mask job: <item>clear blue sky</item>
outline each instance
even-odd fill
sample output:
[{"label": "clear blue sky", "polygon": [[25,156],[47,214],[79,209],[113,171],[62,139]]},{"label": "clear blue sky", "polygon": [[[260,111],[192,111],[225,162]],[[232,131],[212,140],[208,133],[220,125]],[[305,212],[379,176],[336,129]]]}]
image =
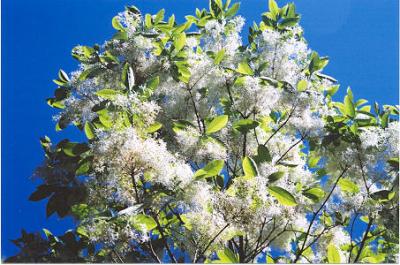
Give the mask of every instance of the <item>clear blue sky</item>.
[{"label": "clear blue sky", "polygon": [[[91,45],[95,43],[101,44],[113,34],[111,23],[112,17],[127,5],[135,5],[145,12],[153,13],[164,7],[169,15],[173,13],[182,21],[183,16],[192,13],[196,7],[206,7],[209,0],[37,0],[33,1],[19,0],[2,0],[2,156],[2,258],[14,254],[17,250],[8,240],[19,237],[21,228],[31,231],[39,231],[43,226],[58,234],[72,226],[72,221],[68,219],[60,220],[54,216],[46,220],[45,215],[45,201],[36,203],[26,200],[38,182],[30,179],[36,166],[43,162],[43,155],[38,138],[46,134],[55,141],[68,137],[77,140],[81,139],[76,130],[68,129],[60,134],[55,132],[52,116],[56,112],[45,104],[45,98],[52,96],[55,86],[51,80],[56,77],[58,69],[62,68],[68,72],[74,70],[77,66],[76,61],[70,57],[70,49],[78,44]],[[398,0],[294,0],[302,17],[301,24],[305,30],[305,35],[311,47],[322,55],[329,55],[330,62],[325,72],[339,80],[342,85],[338,98],[342,98],[346,87],[350,85],[357,97],[389,104],[398,104],[398,38]],[[267,0],[243,0],[240,13],[246,20],[248,24],[260,20],[260,14],[267,10]],[[281,0],[280,5],[286,2]]]}]

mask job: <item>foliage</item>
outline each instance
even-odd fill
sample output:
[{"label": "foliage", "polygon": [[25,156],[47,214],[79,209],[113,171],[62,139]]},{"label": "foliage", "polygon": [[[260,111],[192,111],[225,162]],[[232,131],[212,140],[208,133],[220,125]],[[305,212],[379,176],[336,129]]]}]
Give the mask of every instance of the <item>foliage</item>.
[{"label": "foliage", "polygon": [[[173,16],[167,18],[163,9],[154,15],[142,13],[132,5],[111,20],[116,34],[103,45],[76,46],[71,55],[80,62],[79,70],[68,74],[61,70],[55,82],[58,86],[48,104],[60,110],[57,120],[56,131],[72,125],[86,135],[87,141],[80,143],[66,139],[54,145],[48,137],[41,139],[46,158],[35,174],[44,181],[30,197],[32,201],[47,199],[47,215],[74,216],[77,226],[59,237],[44,229],[45,237],[23,231],[20,239],[13,241],[22,251],[7,262],[209,262],[213,263],[254,262],[263,257],[270,263],[277,262],[355,262],[395,262],[398,249],[398,106],[370,104],[364,99],[356,99],[349,87],[343,101],[334,101],[333,97],[340,87],[335,79],[322,73],[329,60],[307,47],[294,4],[279,7],[274,0],[269,0],[269,11],[262,14],[262,21],[249,28],[248,44],[242,43],[240,34],[244,21],[237,13],[240,4],[211,0],[209,10],[196,10],[195,15],[186,16],[184,23],[178,24]],[[365,230],[361,237],[355,235],[355,224],[365,222]]]}]

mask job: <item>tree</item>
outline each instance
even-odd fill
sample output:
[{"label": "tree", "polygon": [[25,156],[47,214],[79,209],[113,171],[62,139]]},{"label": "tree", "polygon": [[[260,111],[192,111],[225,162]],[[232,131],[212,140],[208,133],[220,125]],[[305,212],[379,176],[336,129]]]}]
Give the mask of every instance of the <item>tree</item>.
[{"label": "tree", "polygon": [[80,62],[79,70],[68,74],[59,70],[54,97],[47,99],[49,105],[60,110],[56,131],[74,125],[86,135],[87,141],[75,142],[66,139],[54,145],[48,137],[41,138],[46,160],[35,173],[44,181],[30,197],[32,201],[47,199],[47,215],[74,216],[77,226],[59,237],[44,229],[45,236],[23,231],[22,237],[14,241],[22,250],[8,262],[210,262],[214,263],[251,262],[264,259],[269,263],[278,262],[355,262],[395,262],[398,254],[398,132],[398,106],[374,104],[373,108],[363,99],[356,100],[349,87],[343,102],[335,102],[332,97],[340,87],[335,79],[322,73],[329,60],[307,47],[294,4],[279,7],[274,0],[269,0],[269,11],[262,14],[262,21],[250,28],[247,44],[243,44],[240,33],[245,20],[237,14],[239,4],[220,0],[211,0],[209,10],[196,10],[195,16],[186,16],[185,23],[177,24],[174,16],[165,19],[163,9],[154,15],[144,15],[132,5],[111,20],[116,34],[102,46],[76,46],[71,55]]}]

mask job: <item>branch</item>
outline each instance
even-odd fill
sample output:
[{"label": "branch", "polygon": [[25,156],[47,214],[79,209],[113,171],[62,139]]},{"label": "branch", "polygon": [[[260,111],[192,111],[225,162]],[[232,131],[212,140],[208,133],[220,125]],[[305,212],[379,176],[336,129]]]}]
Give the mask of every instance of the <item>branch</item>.
[{"label": "branch", "polygon": [[196,259],[195,257],[194,263],[197,263],[198,259],[204,255],[204,254],[216,239],[229,225],[230,224],[226,224],[212,239],[207,245],[203,251],[202,250]]},{"label": "branch", "polygon": [[294,104],[294,105],[291,110],[288,117],[278,128],[266,141],[263,145],[266,146],[269,141],[284,127],[292,116],[297,106],[297,104]]},{"label": "branch", "polygon": [[304,251],[308,236],[309,236],[310,232],[315,220],[319,213],[323,208],[329,199],[337,185],[339,181],[343,176],[347,170],[348,168],[348,166],[346,166],[335,182],[331,190],[324,201],[321,205],[319,209],[314,213],[307,230],[302,246],[300,250],[297,254],[295,258],[293,263],[296,263]]},{"label": "branch", "polygon": [[368,237],[368,234],[371,228],[373,220],[373,218],[370,218],[365,232],[359,249],[357,255],[354,260],[354,263],[358,263],[357,262],[361,254],[364,247],[366,241]]}]

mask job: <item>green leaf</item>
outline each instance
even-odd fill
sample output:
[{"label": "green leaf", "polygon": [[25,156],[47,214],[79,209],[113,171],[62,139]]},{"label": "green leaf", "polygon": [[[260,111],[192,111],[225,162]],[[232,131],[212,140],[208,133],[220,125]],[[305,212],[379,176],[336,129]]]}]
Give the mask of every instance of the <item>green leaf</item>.
[{"label": "green leaf", "polygon": [[119,31],[125,31],[125,29],[122,25],[119,20],[119,18],[120,17],[116,16],[112,19],[112,25],[114,28],[115,29]]},{"label": "green leaf", "polygon": [[307,88],[308,84],[306,80],[300,80],[297,85],[297,90],[301,92],[301,91],[305,91]]},{"label": "green leaf", "polygon": [[185,46],[186,42],[186,34],[183,32],[182,31],[179,35],[175,36],[173,43],[174,43],[175,51],[179,51]]},{"label": "green leaf", "polygon": [[155,24],[157,24],[163,20],[164,19],[165,11],[166,10],[162,9],[156,14],[154,21]]},{"label": "green leaf", "polygon": [[233,124],[233,128],[239,131],[244,134],[251,130],[256,128],[259,124],[259,122],[249,119],[242,119],[237,121]]},{"label": "green leaf", "polygon": [[257,166],[255,162],[252,158],[248,157],[244,157],[242,161],[242,165],[245,176],[245,177],[250,178],[252,178],[258,175],[258,171]]},{"label": "green leaf", "polygon": [[223,60],[225,53],[225,49],[220,49],[222,50],[218,51],[216,55],[215,54],[214,63],[217,65],[219,65],[222,60]]},{"label": "green leaf", "polygon": [[240,3],[234,3],[231,8],[228,9],[225,14],[225,17],[231,17],[235,15],[236,15],[236,14],[238,11],[240,7]]},{"label": "green leaf", "polygon": [[219,131],[226,126],[226,125],[228,121],[228,115],[221,115],[216,117],[207,125],[206,134],[209,134],[214,133]]},{"label": "green leaf", "polygon": [[318,163],[320,160],[320,156],[319,156],[314,152],[310,152],[310,155],[308,161],[308,166],[311,168],[315,168],[318,164]]},{"label": "green leaf", "polygon": [[228,248],[223,249],[225,250],[217,251],[218,260],[213,260],[212,263],[224,263],[239,263],[239,259],[237,255]]},{"label": "green leaf", "polygon": [[150,29],[152,26],[152,18],[150,14],[146,14],[145,17],[145,25],[147,29]]},{"label": "green leaf", "polygon": [[238,68],[235,70],[239,73],[246,75],[253,75],[254,73],[250,66],[249,65],[246,61],[242,61],[244,62],[239,63]]},{"label": "green leaf", "polygon": [[319,202],[325,195],[325,191],[320,188],[316,187],[308,189],[304,191],[303,190],[303,195],[310,199],[315,203]]},{"label": "green leaf", "polygon": [[172,128],[174,132],[178,132],[178,131],[187,129],[189,127],[195,128],[197,127],[190,122],[185,120],[177,120],[173,122],[173,128]]},{"label": "green leaf", "polygon": [[157,225],[157,224],[153,217],[143,214],[138,214],[140,215],[132,216],[130,219],[131,224],[137,229],[144,232],[150,231],[158,226]]},{"label": "green leaf", "polygon": [[278,15],[280,10],[275,0],[269,0],[268,7],[269,5],[269,10],[274,16]]},{"label": "green leaf", "polygon": [[163,125],[161,123],[157,122],[154,123],[147,128],[147,132],[149,133],[153,133],[161,129]]},{"label": "green leaf", "polygon": [[366,223],[369,223],[369,217],[366,215],[362,216],[361,215],[360,220]]},{"label": "green leaf", "polygon": [[340,86],[339,85],[335,85],[333,86],[332,86],[326,89],[326,93],[331,96],[333,96],[338,90]]},{"label": "green leaf", "polygon": [[209,162],[205,167],[196,171],[194,175],[196,179],[199,179],[211,177],[218,175],[222,170],[224,166],[224,160],[214,160],[210,162]]},{"label": "green leaf", "polygon": [[259,144],[257,150],[257,156],[253,159],[259,164],[265,162],[271,162],[272,160],[272,158],[269,151],[267,147],[261,144]]},{"label": "green leaf", "polygon": [[269,264],[274,264],[275,262],[273,258],[269,255],[267,255],[266,259],[266,263]]},{"label": "green leaf", "polygon": [[343,191],[348,192],[354,194],[359,192],[359,187],[353,182],[347,179],[340,179],[338,183],[339,186]]},{"label": "green leaf", "polygon": [[348,95],[346,95],[344,101],[344,114],[351,118],[354,118],[355,116],[355,108],[352,101],[350,96]]},{"label": "green leaf", "polygon": [[112,119],[107,109],[104,109],[97,111],[98,116],[101,123],[101,124],[107,128],[111,128],[113,125]]},{"label": "green leaf", "polygon": [[86,122],[84,126],[84,130],[86,137],[90,140],[94,138],[95,136],[95,129],[91,122]]},{"label": "green leaf", "polygon": [[340,254],[337,248],[333,244],[329,244],[327,248],[327,258],[329,263],[341,263],[341,259]]},{"label": "green leaf", "polygon": [[285,206],[296,206],[297,204],[297,203],[293,195],[286,190],[278,186],[269,186],[268,189],[271,195],[277,199],[279,203],[280,203]]},{"label": "green leaf", "polygon": [[147,83],[147,88],[149,88],[154,91],[158,86],[160,81],[159,76],[157,76],[153,78]]},{"label": "green leaf", "polygon": [[103,89],[101,90],[97,90],[95,94],[100,97],[105,99],[114,100],[117,95],[121,95],[121,92],[117,91],[118,90],[108,89]]},{"label": "green leaf", "polygon": [[281,171],[276,171],[278,172],[273,173],[270,175],[268,177],[269,182],[271,182],[271,183],[276,181],[283,177],[285,173]]},{"label": "green leaf", "polygon": [[395,191],[384,190],[380,190],[380,191],[375,192],[371,194],[371,198],[379,202],[385,202],[389,201],[393,199],[395,195]]}]

